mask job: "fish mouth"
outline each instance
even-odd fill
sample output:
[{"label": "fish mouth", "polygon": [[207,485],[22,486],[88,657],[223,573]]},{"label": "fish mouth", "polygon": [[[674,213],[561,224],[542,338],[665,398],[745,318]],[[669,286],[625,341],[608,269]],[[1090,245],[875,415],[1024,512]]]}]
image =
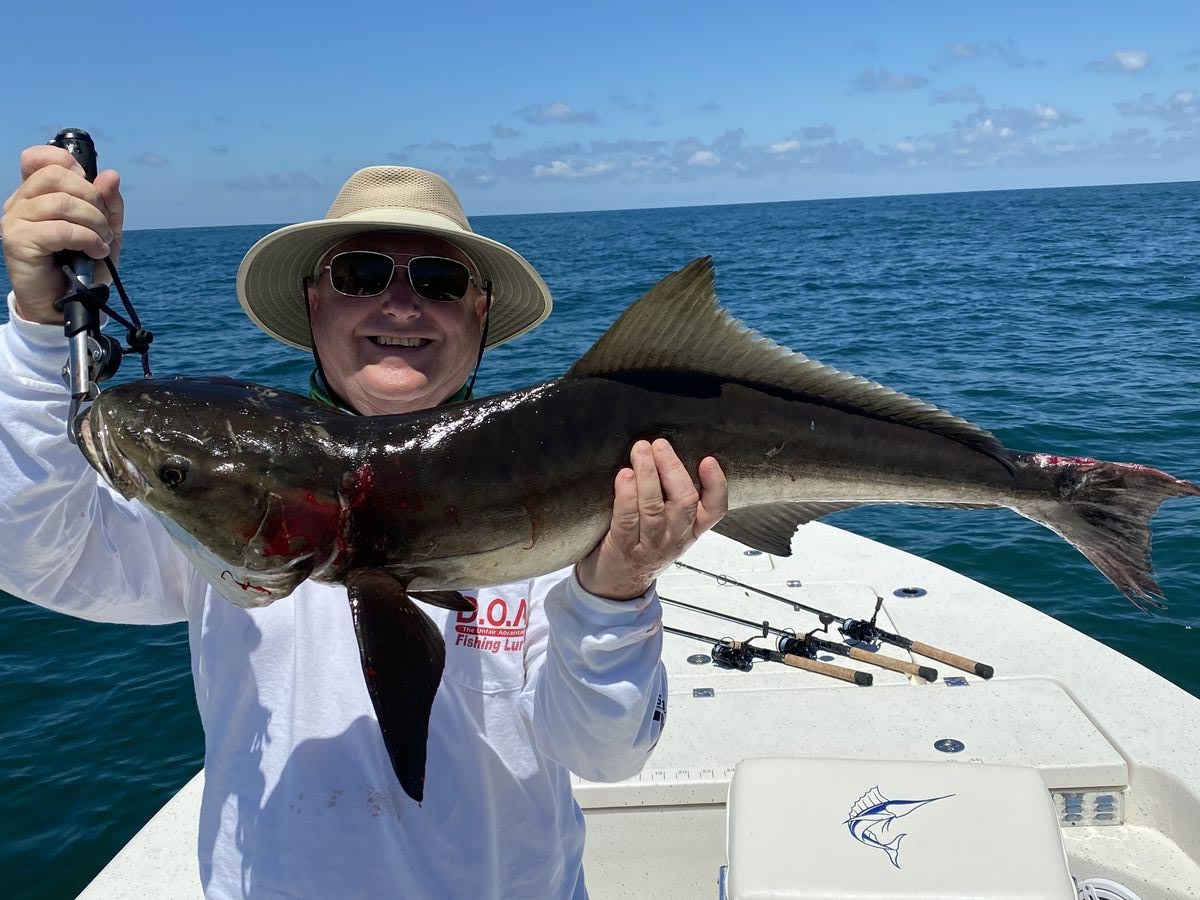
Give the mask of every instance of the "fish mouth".
[{"label": "fish mouth", "polygon": [[101,423],[98,429],[92,421],[93,417],[90,413],[80,418],[76,426],[77,442],[86,460],[105,480],[115,490],[127,499],[132,499],[146,487],[146,481],[138,470],[107,438],[108,429]]}]

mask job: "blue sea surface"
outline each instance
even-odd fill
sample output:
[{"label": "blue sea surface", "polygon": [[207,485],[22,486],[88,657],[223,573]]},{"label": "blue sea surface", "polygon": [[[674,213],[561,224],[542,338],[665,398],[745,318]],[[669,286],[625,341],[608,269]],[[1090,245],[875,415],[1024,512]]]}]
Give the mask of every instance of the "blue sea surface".
[{"label": "blue sea surface", "polygon": [[[915,196],[670,209],[490,217],[473,220],[476,229],[519,250],[540,270],[555,295],[555,312],[539,330],[488,354],[476,389],[489,394],[556,377],[584,352],[627,305],[663,276],[700,255],[714,256],[721,300],[746,324],[790,348],[938,404],[988,428],[1011,448],[1145,463],[1200,482],[1200,182]],[[0,594],[0,896],[24,900],[72,897],[202,763],[202,736],[194,707],[185,626],[135,627],[79,622]],[[1080,554],[1051,532],[1006,510],[979,512],[895,508],[845,512],[831,522],[939,562],[1021,600],[1118,650],[1200,697],[1200,502],[1172,501],[1155,518],[1154,560],[1171,608],[1151,617],[1137,611]],[[233,279],[242,254],[274,225],[129,232],[120,272],[146,324],[157,333],[152,355],[156,374],[226,374],[304,392],[311,360],[256,331],[237,305]],[[128,360],[121,376],[138,375],[136,360]]]}]

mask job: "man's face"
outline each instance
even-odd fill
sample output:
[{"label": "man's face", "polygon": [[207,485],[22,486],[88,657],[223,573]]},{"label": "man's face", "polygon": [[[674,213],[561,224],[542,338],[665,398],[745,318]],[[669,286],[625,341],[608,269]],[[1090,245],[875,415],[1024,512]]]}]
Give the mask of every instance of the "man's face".
[{"label": "man's face", "polygon": [[[325,376],[335,392],[362,415],[380,415],[412,412],[433,407],[451,397],[466,381],[476,363],[487,298],[478,285],[478,272],[463,251],[439,238],[415,234],[367,233],[346,239],[326,252],[320,260],[320,277],[309,289],[312,334]],[[335,254],[350,250],[371,250],[395,255],[395,263],[406,264],[410,256],[442,256],[463,262],[475,277],[461,301],[427,301],[414,293],[406,269],[397,268],[386,291],[378,297],[361,298],[341,296],[331,287],[329,272],[323,268]]]}]

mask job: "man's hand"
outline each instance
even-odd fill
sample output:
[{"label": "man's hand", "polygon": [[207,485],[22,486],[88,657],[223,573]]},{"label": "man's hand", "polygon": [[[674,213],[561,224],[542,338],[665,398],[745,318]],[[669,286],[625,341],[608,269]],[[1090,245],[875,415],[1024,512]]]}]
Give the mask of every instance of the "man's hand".
[{"label": "man's hand", "polygon": [[705,457],[699,464],[700,493],[668,441],[660,438],[653,443],[637,441],[630,453],[631,468],[621,469],[616,478],[612,521],[606,537],[576,566],[576,574],[584,589],[599,596],[620,600],[633,599],[645,593],[660,572],[685,552],[699,536],[716,524],[727,511],[728,493],[725,476],[715,458]]},{"label": "man's hand", "polygon": [[[53,302],[66,293],[68,282],[53,254],[65,250],[79,251],[98,261],[111,254],[114,264],[119,256],[124,210],[117,173],[110,169],[98,174],[94,184],[87,182],[82,169],[65,149],[44,145],[27,148],[20,159],[22,183],[6,202],[0,225],[5,260],[20,317],[33,322],[61,323],[64,315],[53,308]],[[110,279],[103,265],[96,270],[96,282],[105,283]]]}]

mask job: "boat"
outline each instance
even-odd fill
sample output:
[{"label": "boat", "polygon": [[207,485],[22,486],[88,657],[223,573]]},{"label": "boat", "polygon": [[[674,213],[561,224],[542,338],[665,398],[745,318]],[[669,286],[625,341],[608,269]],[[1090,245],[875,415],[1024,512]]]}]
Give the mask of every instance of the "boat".
[{"label": "boat", "polygon": [[[664,606],[664,623],[674,630],[777,649],[776,628],[802,637],[822,622],[790,603],[830,611],[827,639],[839,642],[838,621],[875,619],[878,628],[963,657],[960,669],[885,642],[861,645],[855,659],[819,650],[805,668],[735,655],[736,642],[707,644],[675,632],[664,636],[664,658],[670,677],[669,723],[641,774],[616,784],[574,783],[587,823],[586,876],[591,897],[669,900],[771,898],[1049,900],[1181,900],[1200,896],[1200,700],[1141,665],[1021,602],[929,561],[821,522],[799,528],[789,557],[774,556],[708,533],[658,582],[661,596],[765,624],[757,630],[675,605]],[[193,900],[201,896],[195,854],[202,771],[177,793],[81,893],[80,900]],[[901,672],[875,664],[879,656],[937,670]],[[839,666],[837,678],[811,663]]]}]

